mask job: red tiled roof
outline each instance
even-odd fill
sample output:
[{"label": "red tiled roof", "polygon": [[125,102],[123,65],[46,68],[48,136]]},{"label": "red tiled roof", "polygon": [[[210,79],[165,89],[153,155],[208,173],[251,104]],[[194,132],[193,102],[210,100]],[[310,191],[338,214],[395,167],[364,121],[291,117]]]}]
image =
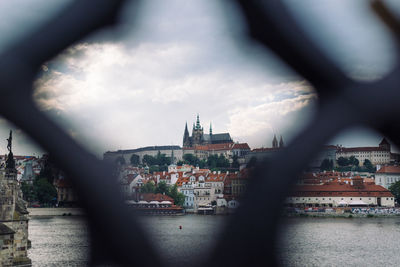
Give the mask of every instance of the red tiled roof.
[{"label": "red tiled roof", "polygon": [[235,143],[232,149],[246,149],[250,150],[250,148],[248,144],[246,143]]},{"label": "red tiled roof", "polygon": [[381,151],[387,151],[386,149],[379,147],[354,147],[350,148],[340,147],[337,152],[339,153],[344,152],[355,152],[360,151],[364,152]]},{"label": "red tiled roof", "polygon": [[189,177],[181,177],[177,180],[176,184],[178,187],[182,186],[183,183],[188,183],[189,181]]},{"label": "red tiled roof", "polygon": [[140,195],[140,200],[144,200],[148,202],[153,201],[160,201],[158,202],[165,201],[170,201],[173,205],[174,201],[173,198],[169,197],[169,196],[158,193],[157,194],[149,193],[144,193]]},{"label": "red tiled roof", "polygon": [[376,173],[400,173],[400,167],[398,166],[384,166],[380,168]]},{"label": "red tiled roof", "polygon": [[223,182],[226,176],[226,173],[215,174],[211,173],[207,176],[206,181],[209,182]]},{"label": "red tiled roof", "polygon": [[344,183],[332,182],[321,185],[299,185],[295,186],[293,191],[292,191],[291,195],[296,196],[305,196],[309,197],[322,196],[342,196],[344,197],[351,196],[358,197],[356,196],[375,197],[393,197],[392,193],[384,187],[377,185],[369,183],[363,183],[362,187],[360,188]]},{"label": "red tiled roof", "polygon": [[200,145],[196,146],[195,149],[196,150],[210,151],[215,150],[231,150],[234,144],[230,143],[223,143],[221,144],[216,144]]}]

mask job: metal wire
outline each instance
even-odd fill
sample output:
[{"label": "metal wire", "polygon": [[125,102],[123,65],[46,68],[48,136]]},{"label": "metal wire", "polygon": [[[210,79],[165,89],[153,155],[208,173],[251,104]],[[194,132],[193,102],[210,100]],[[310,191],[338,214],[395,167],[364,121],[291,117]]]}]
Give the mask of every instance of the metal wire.
[{"label": "metal wire", "polygon": [[[308,127],[271,161],[262,163],[257,166],[241,205],[235,215],[231,217],[210,257],[197,265],[218,266],[254,266],[277,265],[276,254],[274,248],[280,220],[280,211],[289,188],[299,174],[325,142],[346,127],[361,124],[374,128],[390,138],[396,145],[400,147],[400,112],[398,101],[400,94],[397,88],[400,78],[399,62],[390,74],[378,81],[369,83],[356,82],[346,77],[318,48],[296,24],[284,5],[280,1],[237,0],[246,19],[249,30],[249,37],[274,52],[295,71],[309,81],[314,87],[319,96],[318,112]],[[87,213],[91,240],[91,263],[108,261],[128,266],[160,266],[164,265],[134,217],[129,215],[121,199],[117,185],[111,181],[111,170],[74,141],[62,130],[37,109],[32,100],[32,84],[39,67],[69,46],[101,28],[116,25],[117,16],[126,0],[81,0],[73,3],[52,20],[32,34],[25,37],[0,55],[0,114],[19,127],[50,153],[55,162],[72,180]],[[381,2],[374,1],[373,8],[395,35],[399,33],[399,22]]]}]

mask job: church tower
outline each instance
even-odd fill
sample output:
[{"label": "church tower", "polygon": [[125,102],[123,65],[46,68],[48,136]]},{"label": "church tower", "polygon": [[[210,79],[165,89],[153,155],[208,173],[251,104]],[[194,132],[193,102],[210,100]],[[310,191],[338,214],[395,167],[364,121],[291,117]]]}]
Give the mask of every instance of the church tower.
[{"label": "church tower", "polygon": [[197,114],[196,124],[193,129],[192,136],[192,146],[201,145],[203,141],[203,128],[202,128],[200,123],[199,114]]},{"label": "church tower", "polygon": [[383,138],[381,142],[379,143],[379,147],[385,150],[390,152],[391,150],[390,143],[385,139],[387,138]]},{"label": "church tower", "polygon": [[272,148],[278,148],[278,143],[275,133],[274,136],[272,143]]},{"label": "church tower", "polygon": [[284,147],[284,143],[282,135],[280,136],[279,147],[282,148]]},{"label": "church tower", "polygon": [[185,127],[183,139],[183,147],[190,147],[191,145],[189,133],[187,125],[187,123],[186,121]]}]

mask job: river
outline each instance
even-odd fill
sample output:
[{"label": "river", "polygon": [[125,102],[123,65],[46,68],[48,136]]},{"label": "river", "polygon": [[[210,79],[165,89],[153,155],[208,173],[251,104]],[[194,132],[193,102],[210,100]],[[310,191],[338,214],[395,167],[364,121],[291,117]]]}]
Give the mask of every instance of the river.
[{"label": "river", "polygon": [[[282,265],[288,266],[396,266],[400,260],[400,255],[397,244],[400,239],[400,217],[386,217],[379,218],[288,218],[281,228],[281,240],[278,245]],[[186,216],[173,216],[145,217],[141,219],[145,228],[151,233],[153,243],[168,262],[178,262],[184,265],[191,266],[190,262],[205,256],[215,240],[219,229],[223,227],[226,217],[219,216],[184,215]],[[87,261],[87,253],[89,249],[89,244],[87,240],[87,228],[83,217],[75,216],[67,217],[59,216],[45,218],[33,217],[29,224],[29,237],[32,242],[32,247],[29,251],[29,256],[32,260],[34,266],[85,266]],[[181,224],[182,229],[178,229]]]}]

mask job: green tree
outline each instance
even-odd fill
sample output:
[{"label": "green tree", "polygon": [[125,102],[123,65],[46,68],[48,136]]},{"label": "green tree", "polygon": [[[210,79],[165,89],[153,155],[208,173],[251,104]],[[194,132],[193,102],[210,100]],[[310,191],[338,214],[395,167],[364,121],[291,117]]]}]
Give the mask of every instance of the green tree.
[{"label": "green tree", "polygon": [[33,184],[34,192],[38,201],[43,204],[49,204],[53,202],[54,198],[57,198],[57,192],[55,188],[46,178],[42,177],[38,177],[34,182]]},{"label": "green tree", "polygon": [[152,173],[160,171],[160,169],[158,165],[151,165],[149,168],[149,172]]},{"label": "green tree", "polygon": [[350,156],[352,157],[349,157],[348,161],[348,165],[358,166],[359,164],[359,160],[354,156]]},{"label": "green tree", "polygon": [[151,181],[146,183],[140,188],[140,192],[143,193],[154,193],[156,192],[156,188],[155,184]]},{"label": "green tree", "polygon": [[152,157],[154,156],[148,155],[144,155],[143,158],[143,163],[147,164],[149,166],[156,165],[156,158]]},{"label": "green tree", "polygon": [[22,182],[21,185],[21,190],[23,194],[23,199],[29,202],[35,201],[37,200],[36,197],[33,185],[25,182]]},{"label": "green tree", "polygon": [[184,154],[183,157],[184,162],[187,164],[193,165],[194,166],[198,165],[199,160],[195,155],[191,154]]},{"label": "green tree", "polygon": [[238,156],[236,155],[234,155],[232,159],[232,162],[231,167],[234,168],[239,168],[240,166],[238,159]]},{"label": "green tree", "polygon": [[367,171],[370,172],[375,172],[376,170],[375,168],[372,164],[370,160],[366,159],[365,159],[363,164]]},{"label": "green tree", "polygon": [[125,165],[126,163],[125,159],[123,158],[125,157],[120,156],[116,159],[116,163],[120,165]]},{"label": "green tree", "polygon": [[140,157],[138,155],[134,154],[132,154],[132,156],[130,158],[130,163],[134,166],[138,166],[140,162]]},{"label": "green tree", "polygon": [[339,157],[337,161],[338,165],[344,167],[344,166],[348,166],[349,164],[349,160],[348,158],[340,157]]},{"label": "green tree", "polygon": [[211,169],[215,169],[217,167],[218,157],[217,155],[209,155],[207,159],[207,166]]},{"label": "green tree", "polygon": [[230,164],[228,159],[222,154],[220,154],[217,158],[217,167],[221,168],[225,168],[230,167]]},{"label": "green tree", "polygon": [[321,170],[324,171],[329,170],[333,170],[334,165],[332,160],[326,159],[324,159],[321,164],[320,167]]},{"label": "green tree", "polygon": [[175,205],[182,206],[184,203],[185,199],[185,195],[180,192],[178,192],[176,183],[175,185],[169,187],[167,195],[174,199],[174,201]]},{"label": "green tree", "polygon": [[156,189],[156,193],[159,193],[164,194],[168,193],[168,186],[165,181],[160,181],[162,182],[159,182]]},{"label": "green tree", "polygon": [[201,160],[200,160],[198,164],[199,168],[203,169],[204,168],[207,166],[207,161],[203,159]]},{"label": "green tree", "polygon": [[395,197],[396,202],[398,202],[399,204],[400,198],[400,181],[398,181],[394,183],[389,186],[389,189],[391,192]]}]

